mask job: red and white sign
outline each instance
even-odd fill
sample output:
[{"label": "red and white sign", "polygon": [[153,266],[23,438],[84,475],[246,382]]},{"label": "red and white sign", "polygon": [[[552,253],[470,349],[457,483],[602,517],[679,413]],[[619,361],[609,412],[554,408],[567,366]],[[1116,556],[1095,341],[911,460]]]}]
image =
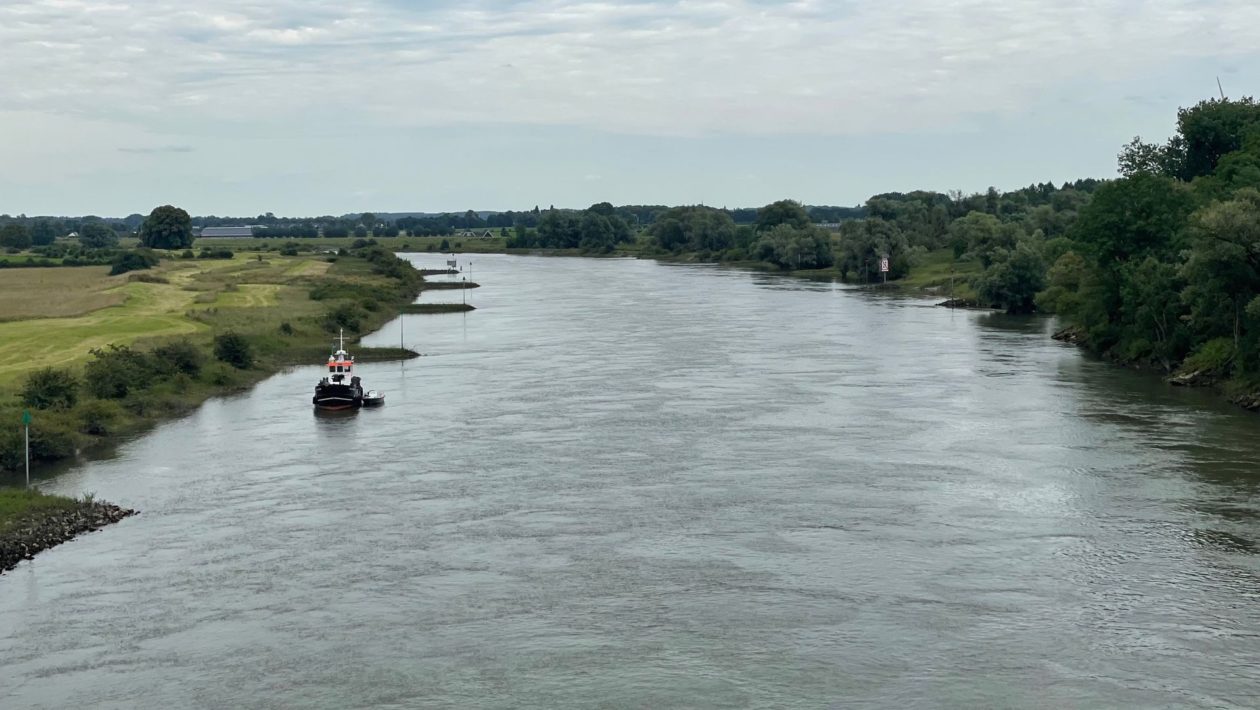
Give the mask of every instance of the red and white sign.
[{"label": "red and white sign", "polygon": [[880,272],[889,272],[889,259],[886,257],[880,259]]}]

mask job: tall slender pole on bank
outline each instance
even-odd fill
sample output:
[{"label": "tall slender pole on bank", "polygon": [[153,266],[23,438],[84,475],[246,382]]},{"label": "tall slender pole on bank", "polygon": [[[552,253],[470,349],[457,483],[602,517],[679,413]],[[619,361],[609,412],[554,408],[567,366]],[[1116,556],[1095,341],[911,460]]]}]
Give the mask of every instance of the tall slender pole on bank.
[{"label": "tall slender pole on bank", "polygon": [[463,288],[461,288],[461,292],[463,305],[466,305],[467,277],[463,277]]},{"label": "tall slender pole on bank", "polygon": [[25,457],[25,466],[26,488],[30,488],[30,481],[29,464],[30,460],[29,443],[29,426],[31,422],[31,415],[29,410],[23,410],[22,421],[24,429]]}]

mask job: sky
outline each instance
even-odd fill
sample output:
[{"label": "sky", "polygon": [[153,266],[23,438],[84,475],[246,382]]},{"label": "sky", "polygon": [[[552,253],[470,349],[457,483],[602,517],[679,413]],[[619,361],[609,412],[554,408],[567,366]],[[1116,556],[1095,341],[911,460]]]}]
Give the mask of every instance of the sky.
[{"label": "sky", "polygon": [[587,206],[593,203],[757,206],[788,197],[808,204],[853,205],[886,191],[1014,189],[1035,182],[1115,176],[1115,154],[1135,135],[1162,141],[1174,131],[1176,110],[1217,94],[1217,77],[1230,97],[1252,95],[1260,67],[1260,4],[1252,0],[863,0],[772,2],[755,0],[426,2],[382,0],[0,0],[0,213],[120,216],[174,203],[194,214],[301,216],[361,212],[496,210]]}]

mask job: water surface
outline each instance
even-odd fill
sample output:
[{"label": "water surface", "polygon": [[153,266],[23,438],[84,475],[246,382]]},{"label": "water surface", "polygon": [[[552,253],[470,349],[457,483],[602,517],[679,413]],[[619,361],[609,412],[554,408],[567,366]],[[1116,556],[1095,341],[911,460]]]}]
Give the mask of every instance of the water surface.
[{"label": "water surface", "polygon": [[[315,416],[308,405],[317,365],[273,377],[248,394],[222,399],[44,484],[45,490],[97,496],[143,510],[142,515],[47,552],[0,578],[0,708],[327,707],[1249,707],[1260,697],[1260,446],[1256,416],[1090,359],[1047,337],[1048,321],[933,308],[930,303],[745,272],[627,260],[586,260],[474,255],[474,314],[406,317],[368,339],[377,344],[406,343],[425,358],[359,367],[367,385],[388,391],[387,406],[347,416]],[[458,300],[459,291],[424,295],[425,300]]]}]

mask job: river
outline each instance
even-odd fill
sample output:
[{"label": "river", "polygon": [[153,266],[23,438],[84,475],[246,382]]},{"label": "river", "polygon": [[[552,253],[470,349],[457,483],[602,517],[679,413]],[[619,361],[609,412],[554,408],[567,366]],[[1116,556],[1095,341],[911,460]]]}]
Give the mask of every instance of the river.
[{"label": "river", "polygon": [[[406,317],[367,339],[374,344],[407,343],[424,358],[358,367],[367,385],[388,391],[387,406],[347,416],[315,416],[308,405],[317,365],[272,377],[247,394],[213,400],[199,410],[43,483],[45,491],[97,494],[143,514],[49,551],[0,577],[0,708],[351,707],[1254,707],[1260,692],[1260,417],[1095,360],[1049,338],[1049,321],[935,308],[931,302],[741,271],[640,261],[472,255],[474,313]],[[439,291],[423,300],[459,300],[460,291]],[[419,266],[438,266],[441,255],[418,255]]]}]

